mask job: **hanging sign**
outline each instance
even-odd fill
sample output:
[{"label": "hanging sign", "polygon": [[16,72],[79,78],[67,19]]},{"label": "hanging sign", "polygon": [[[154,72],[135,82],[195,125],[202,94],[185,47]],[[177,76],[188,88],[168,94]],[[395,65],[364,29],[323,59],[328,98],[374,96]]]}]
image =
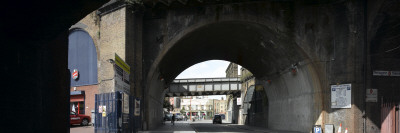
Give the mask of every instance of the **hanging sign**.
[{"label": "hanging sign", "polygon": [[351,108],[351,84],[340,84],[338,85],[331,85],[331,108]]},{"label": "hanging sign", "polygon": [[79,79],[78,78],[79,73],[77,69],[74,69],[72,74],[72,78],[75,80]]},{"label": "hanging sign", "polygon": [[377,102],[378,101],[377,97],[378,99],[378,89],[367,89],[366,92],[366,102]]}]

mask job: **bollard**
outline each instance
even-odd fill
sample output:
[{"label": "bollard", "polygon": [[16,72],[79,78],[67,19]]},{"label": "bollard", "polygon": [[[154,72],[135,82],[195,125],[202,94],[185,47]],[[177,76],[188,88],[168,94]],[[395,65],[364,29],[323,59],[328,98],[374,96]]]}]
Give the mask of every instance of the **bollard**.
[{"label": "bollard", "polygon": [[338,129],[338,133],[342,133],[341,132],[342,123],[340,123],[340,125]]}]

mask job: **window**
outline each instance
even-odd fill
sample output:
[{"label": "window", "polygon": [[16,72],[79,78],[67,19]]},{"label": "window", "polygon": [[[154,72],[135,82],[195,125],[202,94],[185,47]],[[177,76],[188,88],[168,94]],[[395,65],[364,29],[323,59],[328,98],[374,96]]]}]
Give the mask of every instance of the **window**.
[{"label": "window", "polygon": [[83,101],[79,102],[71,102],[70,105],[71,112],[75,112],[77,114],[85,114],[85,105]]}]

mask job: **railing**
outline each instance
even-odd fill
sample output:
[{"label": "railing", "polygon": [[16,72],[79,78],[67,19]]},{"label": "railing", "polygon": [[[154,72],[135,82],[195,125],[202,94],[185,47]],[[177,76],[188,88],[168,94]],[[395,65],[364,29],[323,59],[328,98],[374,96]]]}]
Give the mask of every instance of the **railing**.
[{"label": "railing", "polygon": [[191,92],[212,91],[223,91],[240,90],[241,88],[240,78],[196,78],[194,79],[175,79],[171,84],[169,88],[169,92],[175,93],[186,92]]},{"label": "railing", "polygon": [[182,83],[202,83],[219,82],[229,81],[234,82],[240,82],[240,78],[193,78],[189,79],[177,79],[173,80],[173,83],[171,84]]}]

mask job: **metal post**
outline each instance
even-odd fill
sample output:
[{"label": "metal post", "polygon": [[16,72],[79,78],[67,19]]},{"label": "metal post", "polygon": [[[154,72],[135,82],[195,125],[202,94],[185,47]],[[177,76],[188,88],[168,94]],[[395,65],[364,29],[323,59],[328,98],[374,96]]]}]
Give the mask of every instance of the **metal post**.
[{"label": "metal post", "polygon": [[212,110],[213,114],[212,112],[212,116],[213,118],[215,114],[214,109],[215,111],[215,107],[214,100],[216,99],[213,99],[213,106]]},{"label": "metal post", "polygon": [[78,110],[78,113],[76,114],[80,114],[80,104],[79,101],[77,106]]}]

